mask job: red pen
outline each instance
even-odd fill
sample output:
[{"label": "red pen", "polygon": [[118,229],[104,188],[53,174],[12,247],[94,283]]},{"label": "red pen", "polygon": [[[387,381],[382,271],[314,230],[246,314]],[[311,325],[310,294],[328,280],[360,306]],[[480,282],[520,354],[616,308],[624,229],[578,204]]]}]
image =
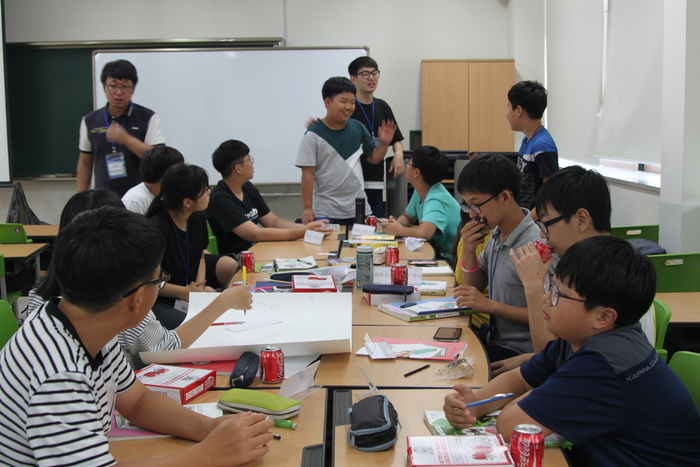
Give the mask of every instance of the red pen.
[{"label": "red pen", "polygon": [[211,326],[233,325],[245,324],[247,322],[243,321],[238,321],[234,322],[215,322],[210,325]]}]

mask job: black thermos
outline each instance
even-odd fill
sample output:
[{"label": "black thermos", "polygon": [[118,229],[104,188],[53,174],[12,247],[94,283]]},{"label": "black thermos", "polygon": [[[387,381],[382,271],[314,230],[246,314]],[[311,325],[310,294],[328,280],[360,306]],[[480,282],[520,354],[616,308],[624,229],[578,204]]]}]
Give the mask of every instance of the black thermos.
[{"label": "black thermos", "polygon": [[355,223],[360,224],[365,224],[365,198],[355,198],[355,213],[356,211],[355,219]]}]

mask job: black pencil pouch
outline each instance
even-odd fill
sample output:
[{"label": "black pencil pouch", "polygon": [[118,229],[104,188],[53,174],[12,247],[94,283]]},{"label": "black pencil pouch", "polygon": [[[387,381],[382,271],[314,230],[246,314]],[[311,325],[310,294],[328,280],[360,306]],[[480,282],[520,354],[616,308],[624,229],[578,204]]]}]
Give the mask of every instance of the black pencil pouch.
[{"label": "black pencil pouch", "polygon": [[372,284],[367,284],[363,286],[362,290],[364,293],[387,294],[406,295],[414,293],[415,290],[413,286],[407,285]]},{"label": "black pencil pouch", "polygon": [[366,398],[352,405],[349,409],[351,421],[351,429],[348,435],[348,444],[361,451],[380,451],[387,450],[395,444],[398,438],[399,424],[398,416],[391,402],[384,395],[374,395]]},{"label": "black pencil pouch", "polygon": [[230,386],[237,388],[245,388],[249,386],[253,383],[259,367],[259,356],[252,352],[246,351],[239,358],[230,376]]},{"label": "black pencil pouch", "polygon": [[282,281],[291,283],[292,279],[292,276],[297,275],[310,275],[313,273],[309,272],[286,272],[284,273],[279,273],[271,274],[270,277],[271,280]]}]

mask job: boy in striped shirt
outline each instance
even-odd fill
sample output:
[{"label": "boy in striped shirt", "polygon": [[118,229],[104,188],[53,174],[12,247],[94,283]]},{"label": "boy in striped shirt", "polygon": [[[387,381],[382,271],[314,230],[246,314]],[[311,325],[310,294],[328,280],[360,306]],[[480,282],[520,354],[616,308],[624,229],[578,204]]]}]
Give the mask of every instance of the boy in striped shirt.
[{"label": "boy in striped shirt", "polygon": [[146,389],[135,377],[117,343],[116,334],[140,324],[153,304],[159,288],[169,277],[159,269],[164,244],[160,233],[142,216],[115,207],[104,207],[80,214],[58,234],[51,269],[58,279],[62,298],[49,300],[44,307],[30,317],[0,353],[0,455],[0,465],[102,466],[113,465],[115,461],[109,452],[107,437],[113,410],[117,410],[129,420],[146,429],[201,442],[167,458],[157,459],[142,465],[205,465],[225,459],[232,465],[241,464],[262,456],[268,451],[266,443],[273,439],[269,429],[274,423],[260,414],[246,414],[213,419],[196,414],[164,396]]}]

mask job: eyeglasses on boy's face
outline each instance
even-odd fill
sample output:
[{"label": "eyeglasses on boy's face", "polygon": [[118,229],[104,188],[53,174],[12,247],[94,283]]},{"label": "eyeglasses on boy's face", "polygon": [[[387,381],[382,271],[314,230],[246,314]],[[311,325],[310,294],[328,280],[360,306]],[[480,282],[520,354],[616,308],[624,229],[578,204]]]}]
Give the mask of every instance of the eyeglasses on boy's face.
[{"label": "eyeglasses on boy's face", "polygon": [[121,92],[127,93],[131,92],[133,90],[133,86],[127,85],[126,86],[109,84],[104,86],[110,91],[110,92],[115,93],[118,91],[123,91]]},{"label": "eyeglasses on boy's face", "polygon": [[468,205],[463,200],[460,204],[461,210],[466,213],[473,212],[471,213],[477,214],[477,215],[481,213],[481,207],[489,201],[495,198],[495,196],[491,196],[486,200],[481,203]]},{"label": "eyeglasses on boy's face", "polygon": [[551,291],[550,298],[552,306],[557,306],[559,302],[559,298],[565,298],[571,300],[578,301],[584,303],[588,301],[567,296],[561,293],[558,288],[553,281],[553,274],[547,274],[545,277],[544,286],[544,290],[545,294]]},{"label": "eyeglasses on boy's face", "polygon": [[165,271],[161,269],[160,274],[158,278],[149,280],[144,282],[140,284],[136,287],[130,290],[123,295],[123,298],[125,298],[132,294],[136,291],[141,287],[145,285],[154,284],[158,286],[158,290],[162,289],[167,282],[171,279],[171,275],[170,275]]},{"label": "eyeglasses on boy's face", "polygon": [[380,76],[380,72],[379,70],[375,70],[371,71],[366,70],[356,74],[355,76],[360,76],[364,79],[368,79],[371,76],[376,79]]},{"label": "eyeglasses on boy's face", "polygon": [[548,235],[549,231],[549,226],[564,219],[565,218],[564,214],[554,218],[549,220],[550,221],[544,221],[538,220],[534,222],[539,226],[540,230],[544,235]]}]

